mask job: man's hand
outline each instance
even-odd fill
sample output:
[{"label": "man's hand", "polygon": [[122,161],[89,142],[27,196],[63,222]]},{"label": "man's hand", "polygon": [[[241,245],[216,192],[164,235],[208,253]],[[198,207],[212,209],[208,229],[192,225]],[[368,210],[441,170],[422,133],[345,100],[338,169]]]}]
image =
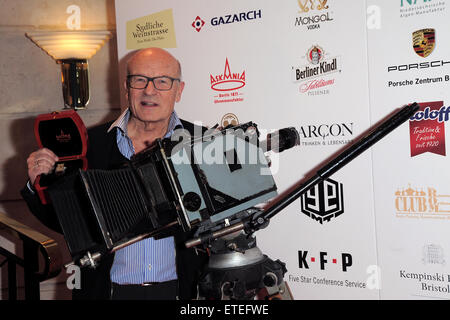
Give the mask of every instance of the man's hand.
[{"label": "man's hand", "polygon": [[50,173],[53,169],[55,164],[58,160],[58,157],[50,150],[46,148],[42,148],[30,154],[27,160],[28,170],[28,174],[31,184],[33,185],[37,176],[42,174],[46,174]]}]

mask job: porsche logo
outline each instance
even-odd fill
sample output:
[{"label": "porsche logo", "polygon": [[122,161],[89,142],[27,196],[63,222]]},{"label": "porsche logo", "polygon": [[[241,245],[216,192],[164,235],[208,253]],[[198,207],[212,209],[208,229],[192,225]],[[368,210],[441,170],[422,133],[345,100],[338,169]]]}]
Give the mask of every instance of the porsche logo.
[{"label": "porsche logo", "polygon": [[428,29],[424,29],[413,32],[413,47],[416,53],[417,54],[422,57],[426,57],[429,56],[434,49],[435,45],[435,30],[430,28]]}]

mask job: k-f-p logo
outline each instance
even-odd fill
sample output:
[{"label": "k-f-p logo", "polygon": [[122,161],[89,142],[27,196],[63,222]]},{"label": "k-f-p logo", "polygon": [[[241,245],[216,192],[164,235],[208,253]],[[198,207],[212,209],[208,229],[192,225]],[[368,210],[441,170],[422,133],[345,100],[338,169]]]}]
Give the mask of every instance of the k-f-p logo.
[{"label": "k-f-p logo", "polygon": [[324,221],[328,221],[340,215],[344,212],[343,188],[343,184],[330,179],[327,179],[317,184],[301,196],[301,211],[308,216],[322,224]]},{"label": "k-f-p logo", "polygon": [[334,265],[340,266],[343,272],[347,272],[350,267],[351,267],[353,263],[353,259],[351,254],[347,253],[341,253],[340,255],[336,255],[332,257],[329,257],[327,252],[321,252],[317,255],[312,255],[307,251],[303,251],[299,250],[298,255],[299,269],[308,269],[313,268],[316,266],[320,267],[320,270],[325,270],[328,264],[330,263]]}]

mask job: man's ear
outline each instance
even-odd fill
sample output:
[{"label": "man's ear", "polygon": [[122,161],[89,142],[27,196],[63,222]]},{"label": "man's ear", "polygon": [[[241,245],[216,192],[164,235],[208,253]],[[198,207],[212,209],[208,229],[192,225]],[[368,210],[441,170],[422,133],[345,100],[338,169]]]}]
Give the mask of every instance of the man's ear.
[{"label": "man's ear", "polygon": [[185,84],[186,83],[182,81],[181,80],[177,89],[177,91],[176,100],[174,101],[179,102],[181,99],[182,94]]},{"label": "man's ear", "polygon": [[128,101],[129,90],[126,79],[123,83],[123,84],[125,91],[125,96]]}]

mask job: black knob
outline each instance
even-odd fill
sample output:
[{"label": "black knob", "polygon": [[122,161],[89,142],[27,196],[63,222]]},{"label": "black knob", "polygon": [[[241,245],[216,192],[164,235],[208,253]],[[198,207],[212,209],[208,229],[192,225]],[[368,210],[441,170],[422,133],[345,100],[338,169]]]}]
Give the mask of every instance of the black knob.
[{"label": "black knob", "polygon": [[185,194],[183,198],[183,204],[185,208],[189,211],[196,211],[200,209],[202,201],[200,197],[197,193],[193,192],[189,192]]}]

